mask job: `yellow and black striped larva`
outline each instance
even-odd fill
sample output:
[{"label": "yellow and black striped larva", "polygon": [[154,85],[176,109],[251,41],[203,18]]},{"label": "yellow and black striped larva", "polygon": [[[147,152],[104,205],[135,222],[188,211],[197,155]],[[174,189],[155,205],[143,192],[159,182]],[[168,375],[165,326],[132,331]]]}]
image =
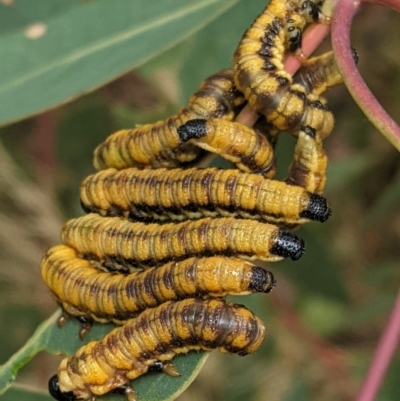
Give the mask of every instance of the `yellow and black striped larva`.
[{"label": "yellow and black striped larva", "polygon": [[172,262],[160,267],[126,275],[100,271],[92,265],[90,261],[79,258],[75,250],[63,245],[58,245],[50,248],[43,257],[41,268],[42,278],[64,310],[68,315],[89,318],[103,323],[111,320],[118,324],[125,320],[129,319],[145,309],[158,306],[164,302],[196,297],[222,297],[228,295],[245,295],[258,292],[269,293],[275,286],[276,282],[272,273],[242,260],[218,256],[206,258],[191,258],[178,262]]},{"label": "yellow and black striped larva", "polygon": [[[217,349],[224,353],[232,353],[243,355],[255,352],[263,342],[265,335],[265,328],[260,319],[244,307],[219,300],[205,300],[189,299],[177,302],[167,302],[153,309],[147,309],[136,318],[127,321],[125,325],[110,332],[103,340],[91,342],[79,349],[72,357],[63,359],[56,375],[51,378],[49,384],[50,394],[59,401],[88,400],[97,395],[101,395],[114,390],[125,394],[128,401],[136,401],[135,393],[128,381],[141,376],[154,367],[167,373],[169,368],[168,363],[176,354],[186,353],[192,350],[210,350]],[[172,369],[172,374],[180,374]]]},{"label": "yellow and black striped larva", "polygon": [[[311,126],[307,125],[297,132],[298,141],[295,148],[294,159],[286,182],[292,185],[302,186],[310,192],[318,194],[322,194],[326,179],[327,158],[323,147],[322,138],[319,131],[313,128],[314,125],[319,126],[312,121]],[[304,65],[293,78],[293,82],[302,86],[310,102],[315,101],[315,105],[321,104],[321,107],[315,109],[314,117],[319,120],[317,109],[323,113],[326,102],[320,95],[330,88],[343,83],[342,78],[334,57],[333,52],[328,52],[320,56],[314,57],[306,61]],[[324,121],[329,125],[333,125],[333,116],[331,112],[326,112]],[[276,138],[277,130],[270,130],[268,137],[272,143],[276,142]],[[357,61],[357,54],[353,51],[355,61]]]},{"label": "yellow and black striped larva", "polygon": [[283,61],[287,51],[295,51],[301,48],[301,32],[310,20],[327,21],[319,9],[320,3],[315,3],[311,1],[301,1],[271,0],[265,10],[245,33],[234,54],[234,78],[237,88],[242,92],[252,108],[267,119],[278,131],[297,131],[308,125],[318,131],[322,138],[326,137],[332,130],[334,121],[327,106],[317,99],[308,99],[305,90],[301,84],[293,83],[291,75],[284,71]]},{"label": "yellow and black striped larva", "polygon": [[[302,66],[293,77],[293,83],[300,84],[304,89],[306,93],[316,96],[320,96],[329,89],[343,83],[343,78],[341,74],[332,51],[330,51],[318,56],[310,58],[304,62]],[[356,64],[358,61],[358,56],[356,50],[352,48],[353,58]]]},{"label": "yellow and black striped larva", "polygon": [[133,266],[146,267],[158,266],[173,260],[180,260],[195,256],[212,256],[217,255],[232,256],[247,260],[276,261],[288,257],[295,261],[300,258],[304,251],[304,241],[292,233],[284,231],[274,225],[259,222],[253,220],[229,218],[207,218],[179,223],[157,224],[134,223],[117,217],[102,217],[96,214],[89,214],[82,217],[70,220],[64,225],[61,235],[62,243],[77,250],[81,256],[98,260],[104,260],[106,265],[110,264],[111,268],[129,269]]},{"label": "yellow and black striped larva", "polygon": [[232,162],[241,170],[248,173],[257,173],[271,178],[275,173],[275,159],[273,150],[266,137],[247,127],[240,123],[216,119],[209,120],[199,119],[195,119],[189,121],[177,129],[178,134],[183,143],[192,143],[201,148],[213,153],[215,153]]},{"label": "yellow and black striped larva", "polygon": [[273,223],[298,224],[311,220],[323,222],[330,216],[331,212],[324,197],[313,194],[298,186],[292,186],[280,181],[265,179],[259,175],[243,173],[237,170],[225,170],[214,168],[173,169],[141,170],[132,168],[119,171],[114,169],[104,170],[86,178],[81,185],[80,194],[82,206],[87,213],[95,212],[105,216],[121,216],[135,220],[175,220],[196,219],[204,217],[236,217],[258,219]]},{"label": "yellow and black striped larva", "polygon": [[316,194],[322,194],[326,180],[326,172],[328,160],[324,150],[322,140],[315,130],[308,126],[307,125],[304,129],[299,131],[293,159],[286,182],[292,185],[301,186],[305,188],[309,191]]},{"label": "yellow and black striped larva", "polygon": [[168,167],[166,168],[178,167],[181,163],[195,160],[201,149],[193,145],[183,143],[176,129],[191,119],[211,119],[218,118],[233,121],[238,108],[243,104],[244,100],[241,93],[237,91],[233,83],[233,71],[226,69],[215,74],[204,81],[197,92],[190,98],[188,106],[184,107],[175,115],[170,117],[164,121],[160,121],[153,124],[147,124],[134,129],[120,131],[113,134],[97,147],[94,154],[94,165],[96,169],[114,168],[121,169],[129,167],[149,168]]}]

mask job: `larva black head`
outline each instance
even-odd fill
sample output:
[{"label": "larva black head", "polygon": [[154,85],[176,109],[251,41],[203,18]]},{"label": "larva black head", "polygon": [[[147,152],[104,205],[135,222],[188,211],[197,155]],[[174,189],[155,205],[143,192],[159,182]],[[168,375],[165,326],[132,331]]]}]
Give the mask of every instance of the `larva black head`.
[{"label": "larva black head", "polygon": [[286,258],[289,257],[294,261],[299,259],[303,254],[305,250],[305,245],[303,240],[292,233],[284,231],[280,231],[278,236],[274,245],[270,251],[272,254]]},{"label": "larva black head", "polygon": [[195,139],[203,137],[207,132],[206,123],[207,121],[203,119],[193,119],[178,128],[177,131],[180,138],[184,143],[191,139]]},{"label": "larva black head", "polygon": [[271,272],[267,271],[260,267],[253,267],[252,273],[251,282],[249,286],[249,290],[252,290],[258,293],[265,292],[263,293],[268,293],[272,291],[276,285],[276,280]]},{"label": "larva black head", "polygon": [[332,215],[332,211],[329,207],[325,198],[317,194],[309,193],[309,203],[307,209],[301,212],[300,217],[306,218],[315,221],[324,222]]},{"label": "larva black head", "polygon": [[61,392],[59,385],[58,377],[59,376],[55,375],[50,378],[48,385],[48,388],[50,395],[54,398],[59,401],[76,401],[77,399],[72,392]]}]

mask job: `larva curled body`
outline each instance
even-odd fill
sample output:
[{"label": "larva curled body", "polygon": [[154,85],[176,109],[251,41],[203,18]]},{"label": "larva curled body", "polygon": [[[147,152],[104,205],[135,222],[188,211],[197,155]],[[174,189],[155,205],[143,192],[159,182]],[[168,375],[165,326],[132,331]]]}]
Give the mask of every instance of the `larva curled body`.
[{"label": "larva curled body", "polygon": [[324,197],[309,193],[303,187],[289,185],[283,182],[265,179],[259,175],[243,173],[237,170],[226,170],[214,168],[201,169],[195,168],[185,170],[175,169],[140,170],[132,168],[123,170],[107,169],[86,178],[81,185],[80,193],[82,206],[86,212],[97,212],[104,216],[122,216],[133,219],[185,220],[206,217],[237,217],[262,220],[273,223],[298,224],[311,220],[324,222],[331,212]]},{"label": "larva curled body", "polygon": [[304,130],[299,131],[298,138],[295,149],[292,163],[289,170],[289,174],[286,181],[289,184],[298,186],[299,185],[305,188],[309,191],[316,194],[322,194],[326,180],[326,172],[328,160],[324,150],[322,140],[315,131],[310,127],[305,127]]},{"label": "larva curled body", "polygon": [[205,150],[219,155],[235,164],[240,170],[249,173],[257,173],[263,175],[268,178],[275,174],[275,159],[273,150],[267,139],[262,135],[240,123],[227,121],[219,119],[206,120],[200,119],[194,119],[179,127],[177,131],[181,139],[185,143],[192,143]]},{"label": "larva curled body", "polygon": [[259,292],[269,293],[274,287],[276,283],[272,273],[242,260],[218,256],[207,258],[191,258],[178,262],[174,262],[142,272],[125,275],[99,271],[87,260],[79,258],[75,250],[63,245],[58,245],[50,248],[43,257],[41,268],[42,278],[64,310],[68,315],[89,318],[103,323],[110,321],[120,324],[125,320],[129,319],[145,309],[157,306],[164,302],[196,297],[222,297],[228,295],[244,295]]},{"label": "larva curled body", "polygon": [[119,169],[130,167],[148,168],[168,167],[166,168],[178,167],[181,163],[194,160],[199,154],[200,149],[196,146],[183,143],[176,131],[178,127],[190,120],[200,118],[205,120],[216,118],[225,119],[230,121],[234,119],[237,109],[244,101],[243,97],[236,89],[233,82],[233,74],[232,70],[225,69],[206,79],[201,85],[198,91],[190,98],[188,106],[184,107],[176,114],[163,121],[144,125],[134,129],[119,131],[113,134],[97,147],[94,153],[94,165],[97,170],[113,167]]},{"label": "larva curled body", "polygon": [[70,220],[64,225],[61,235],[62,243],[77,250],[80,255],[109,262],[117,268],[120,263],[122,269],[134,265],[153,267],[174,260],[180,260],[195,256],[208,256],[215,255],[234,256],[242,259],[251,260],[277,261],[285,257],[289,257],[295,260],[301,257],[304,251],[304,242],[294,234],[281,230],[277,226],[250,220],[230,218],[205,218],[195,221],[189,221],[180,223],[156,224],[133,223],[117,217],[102,217],[96,214],[89,214],[82,217]]},{"label": "larva curled body", "polygon": [[[301,32],[310,20],[329,21],[321,13],[318,8],[319,4],[311,1],[299,1],[271,0],[265,10],[245,33],[234,54],[234,76],[235,84],[255,111],[262,115],[279,131],[297,131],[305,126],[310,126],[317,131],[323,139],[332,131],[334,120],[327,106],[317,99],[308,98],[305,90],[301,84],[293,83],[291,75],[285,72],[283,64],[287,51],[295,51],[301,48]],[[313,10],[310,15],[309,10]]]},{"label": "larva curled body", "polygon": [[177,302],[167,302],[153,309],[147,309],[136,318],[128,321],[124,326],[114,329],[103,340],[89,343],[78,350],[72,357],[63,359],[56,375],[50,379],[49,388],[52,395],[58,400],[87,400],[96,395],[101,395],[122,387],[128,390],[126,394],[129,401],[135,400],[134,393],[128,382],[144,374],[156,363],[169,361],[177,354],[186,353],[192,350],[209,350],[217,349],[224,353],[232,353],[243,355],[255,352],[264,341],[265,329],[260,319],[244,307],[218,300],[205,300],[189,299]]},{"label": "larva curled body", "polygon": [[[293,83],[300,84],[308,95],[310,94],[317,97],[321,95],[331,88],[343,83],[343,78],[335,59],[333,51],[330,51],[318,56],[310,58],[304,62],[302,66],[293,77]],[[358,61],[358,56],[356,50],[352,49],[353,58],[356,65]]]}]

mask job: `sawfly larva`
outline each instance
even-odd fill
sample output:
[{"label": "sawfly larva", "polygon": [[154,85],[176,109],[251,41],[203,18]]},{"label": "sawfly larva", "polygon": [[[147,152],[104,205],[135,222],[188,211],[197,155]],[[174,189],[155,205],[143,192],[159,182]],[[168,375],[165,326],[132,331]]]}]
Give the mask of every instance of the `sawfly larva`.
[{"label": "sawfly larva", "polygon": [[265,10],[245,33],[234,54],[234,80],[237,87],[244,95],[250,106],[257,112],[262,115],[279,131],[297,131],[307,125],[316,129],[323,138],[329,134],[333,127],[333,118],[327,106],[317,99],[308,99],[305,90],[300,83],[292,83],[292,76],[284,70],[283,64],[285,56],[288,51],[300,52],[301,46],[301,33],[308,22],[314,21],[325,22],[330,22],[319,10],[320,2],[302,1],[271,0]]},{"label": "sawfly larva", "polygon": [[118,131],[110,136],[101,144],[97,147],[94,153],[94,165],[97,170],[113,167],[119,169],[130,167],[148,168],[168,167],[166,168],[178,167],[181,163],[194,160],[199,154],[200,148],[193,145],[183,144],[177,132],[177,128],[190,120],[199,118],[204,119],[222,118],[230,121],[234,119],[237,109],[244,101],[243,97],[236,89],[233,83],[232,70],[225,69],[215,74],[204,81],[197,92],[190,98],[188,106],[184,107],[176,114],[163,121],[159,121],[153,124],[147,124],[134,129]]},{"label": "sawfly larva", "polygon": [[202,119],[195,119],[189,121],[177,129],[178,134],[183,143],[192,143],[205,150],[217,154],[233,163],[241,170],[248,173],[256,173],[261,174],[268,178],[275,174],[275,159],[273,149],[266,138],[252,129],[236,122],[227,121],[219,119],[206,120]]},{"label": "sawfly larva", "polygon": [[[300,69],[296,73],[293,78],[293,83],[300,84],[304,89],[306,94],[311,94],[316,96],[320,96],[329,89],[343,83],[343,78],[341,74],[332,51],[329,51],[319,56],[313,57],[305,61]],[[352,49],[353,58],[356,65],[358,61],[358,56],[356,50]]]},{"label": "sawfly larva", "polygon": [[304,130],[299,131],[298,138],[295,149],[293,161],[290,167],[288,178],[286,180],[287,183],[292,185],[301,186],[316,194],[321,194],[324,188],[326,180],[326,172],[328,160],[323,148],[323,144],[321,139],[317,134],[315,130],[310,127],[305,127]]},{"label": "sawfly larva", "polygon": [[[243,356],[256,351],[261,345],[265,336],[265,328],[260,319],[247,309],[240,305],[228,304],[220,300],[205,300],[190,299],[177,302],[167,302],[153,309],[147,309],[136,318],[127,321],[124,325],[113,330],[100,341],[93,341],[81,347],[73,356],[63,359],[56,374],[49,381],[49,392],[58,401],[88,400],[95,396],[104,394],[114,390],[125,395],[128,401],[136,401],[136,394],[128,382],[146,373],[155,365],[168,373],[168,361],[172,360],[176,354],[186,353],[192,350],[201,350],[210,351],[216,348],[223,353],[231,353]],[[175,370],[174,375],[180,374]]]},{"label": "sawfly larva", "polygon": [[324,222],[332,214],[324,197],[307,192],[303,187],[289,185],[280,181],[265,179],[259,175],[243,173],[237,170],[225,170],[216,168],[172,169],[140,170],[132,168],[123,170],[107,169],[86,178],[81,185],[80,191],[81,203],[85,211],[99,213],[103,216],[121,216],[135,220],[175,220],[196,219],[204,217],[237,217],[262,220],[273,223],[301,224],[309,220]]},{"label": "sawfly larva", "polygon": [[67,315],[83,317],[104,323],[110,321],[120,324],[125,320],[130,319],[145,309],[158,306],[164,302],[189,298],[220,297],[228,295],[245,295],[258,292],[268,293],[275,287],[276,281],[271,273],[259,267],[238,259],[217,256],[208,258],[191,258],[178,262],[172,262],[168,264],[141,272],[132,273],[128,275],[100,271],[92,265],[90,261],[79,258],[75,250],[63,245],[58,245],[50,248],[46,253],[42,261],[41,272],[43,280],[55,297]]},{"label": "sawfly larva", "polygon": [[148,267],[158,266],[167,262],[180,260],[195,256],[212,256],[217,255],[237,257],[241,259],[251,260],[276,261],[289,256],[293,261],[299,259],[304,251],[304,241],[292,233],[281,230],[277,226],[246,219],[224,218],[205,218],[195,221],[164,224],[148,224],[131,222],[117,217],[102,217],[96,214],[89,214],[82,217],[70,220],[64,225],[61,235],[62,243],[77,250],[82,257],[102,260],[116,268],[130,268],[131,266]]}]

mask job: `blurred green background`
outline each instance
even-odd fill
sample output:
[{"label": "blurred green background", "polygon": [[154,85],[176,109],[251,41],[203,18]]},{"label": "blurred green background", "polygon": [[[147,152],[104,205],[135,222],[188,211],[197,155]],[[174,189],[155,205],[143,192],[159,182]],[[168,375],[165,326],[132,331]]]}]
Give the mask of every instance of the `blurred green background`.
[{"label": "blurred green background", "polygon": [[[243,32],[265,6],[265,0],[237,1],[160,1],[152,6],[143,1],[61,0],[0,0],[0,125],[0,287],[0,364],[4,363],[32,334],[36,326],[55,310],[55,304],[40,279],[39,264],[42,253],[49,245],[57,243],[62,222],[81,213],[77,190],[81,180],[93,171],[91,160],[94,147],[115,130],[165,118],[184,105],[203,79],[219,69],[231,66],[231,56]],[[276,290],[269,296],[257,295],[238,299],[260,315],[266,324],[268,336],[261,352],[245,358],[212,354],[199,376],[179,400],[258,400],[279,401],[352,400],[367,369],[399,288],[400,222],[400,156],[363,116],[344,88],[333,89],[327,96],[336,116],[336,127],[325,143],[330,160],[326,193],[334,212],[332,218],[323,225],[316,223],[300,228],[298,234],[306,240],[307,254],[298,262],[282,262],[268,266],[279,280]],[[373,92],[388,112],[399,124],[400,92],[400,49],[397,45],[400,16],[383,8],[367,7],[357,16],[353,28],[352,43],[360,56],[359,69]],[[49,376],[55,372],[59,358],[41,353],[19,373],[18,387],[45,393]],[[377,401],[396,401],[400,400],[400,356],[397,350]],[[284,177],[293,152],[294,138],[282,135],[278,148],[279,178]],[[137,10],[141,4],[158,18],[154,29]],[[138,20],[137,30],[128,30],[133,16],[122,11],[126,3],[132,3],[132,11]],[[68,99],[68,104],[36,114]],[[329,49],[329,41],[321,46],[321,51]],[[109,12],[110,3],[116,12]]]}]

